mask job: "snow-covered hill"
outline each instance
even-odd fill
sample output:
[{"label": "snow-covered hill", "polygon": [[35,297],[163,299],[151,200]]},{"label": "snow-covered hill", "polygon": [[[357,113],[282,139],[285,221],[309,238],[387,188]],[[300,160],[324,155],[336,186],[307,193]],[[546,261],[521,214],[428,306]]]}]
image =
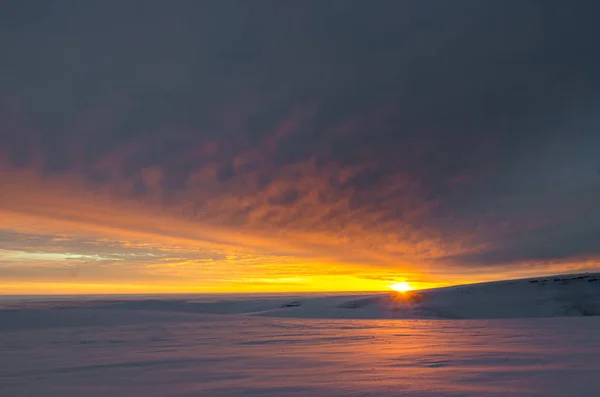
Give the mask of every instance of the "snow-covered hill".
[{"label": "snow-covered hill", "polygon": [[402,296],[396,298],[383,301],[390,310],[407,311],[416,316],[446,318],[510,318],[576,316],[589,316],[600,315],[600,274],[579,274],[577,275],[565,275],[496,282],[460,286],[412,292],[404,300]]},{"label": "snow-covered hill", "polygon": [[[473,319],[581,316],[600,316],[600,273],[589,274],[565,275],[484,283],[401,293],[389,293],[350,295],[317,295],[313,294],[246,296],[223,295],[219,296],[156,296],[151,299],[139,297],[58,301],[44,302],[44,306],[67,308],[90,309],[101,315],[100,311],[126,312],[131,310],[148,312],[233,315],[309,318],[334,318],[407,319],[411,318],[432,319]],[[34,302],[27,300],[27,308],[40,307]],[[19,303],[12,302],[13,309],[24,309]],[[18,318],[25,318],[22,311]]]},{"label": "snow-covered hill", "polygon": [[258,314],[275,316],[355,318],[428,318],[461,319],[560,317],[567,316],[593,316],[600,315],[600,273],[588,274],[564,275],[475,284],[402,293],[393,293],[370,296],[323,298],[310,299],[305,301],[299,300],[291,307],[285,306],[264,311]]}]

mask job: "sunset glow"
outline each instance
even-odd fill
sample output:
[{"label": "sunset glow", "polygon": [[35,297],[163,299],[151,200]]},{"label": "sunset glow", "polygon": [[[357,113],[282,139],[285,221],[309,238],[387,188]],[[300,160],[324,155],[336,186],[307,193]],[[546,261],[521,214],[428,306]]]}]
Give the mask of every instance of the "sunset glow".
[{"label": "sunset glow", "polygon": [[[531,42],[545,41],[546,56],[522,50],[522,37],[495,37],[494,20],[480,22],[459,11],[446,28],[433,21],[447,11],[432,12],[414,38],[393,13],[343,11],[366,19],[365,23],[345,22],[334,5],[273,5],[281,14],[259,4],[232,8],[217,1],[200,13],[193,2],[150,8],[141,14],[133,5],[115,7],[107,1],[65,12],[47,10],[30,17],[27,7],[17,8],[2,34],[10,70],[0,75],[0,273],[0,294],[134,292],[385,291],[391,280],[401,280],[416,289],[489,280],[597,269],[600,265],[597,230],[600,221],[596,105],[570,96],[591,92],[599,69],[560,53],[592,54],[598,45],[588,33],[573,48],[563,37],[547,38],[545,25],[531,17],[523,27]],[[500,45],[503,62],[474,60],[465,54],[485,54]],[[461,37],[442,63],[429,56],[449,46],[449,38]],[[481,46],[478,39],[487,35],[492,46]],[[578,75],[564,74],[579,64]],[[365,26],[366,32],[354,33],[354,26]],[[483,35],[465,31],[471,25]],[[504,53],[514,45],[518,53]],[[396,15],[413,15],[408,9]]]},{"label": "sunset glow", "polygon": [[414,289],[409,283],[405,282],[400,282],[392,285],[390,288],[398,292],[406,292],[410,291]]}]

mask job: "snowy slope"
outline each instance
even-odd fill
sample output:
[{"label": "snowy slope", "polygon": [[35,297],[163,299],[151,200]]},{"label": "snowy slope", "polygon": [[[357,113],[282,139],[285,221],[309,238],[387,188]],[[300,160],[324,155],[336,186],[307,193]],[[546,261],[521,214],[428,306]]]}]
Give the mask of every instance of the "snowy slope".
[{"label": "snowy slope", "polygon": [[375,295],[308,297],[300,297],[282,299],[277,297],[240,301],[193,302],[187,301],[165,301],[161,300],[117,303],[116,307],[132,309],[177,311],[222,314],[245,314],[267,316],[309,318],[441,318],[445,319],[554,317],[569,316],[587,316],[600,315],[600,274],[585,274],[581,275],[567,275],[477,284],[402,293],[388,293]]},{"label": "snowy slope", "polygon": [[591,316],[600,315],[600,274],[581,274],[579,275],[566,275],[488,283],[469,285],[424,291],[415,294],[414,299],[418,302],[410,306],[411,312],[425,316],[445,318],[510,318],[576,316]]},{"label": "snowy slope", "polygon": [[[245,315],[304,318],[409,319],[413,318],[430,319],[456,319],[527,318],[600,315],[600,273],[593,274],[565,275],[467,285],[402,293],[390,293],[351,295],[316,295],[312,294],[286,295],[269,295],[254,297],[213,296],[209,299],[197,296],[179,297],[159,296],[152,299],[131,297],[108,300],[66,301],[44,302],[55,307],[70,308],[83,308],[96,310],[149,311],[168,313]],[[27,301],[28,307],[38,307],[35,302]]]}]

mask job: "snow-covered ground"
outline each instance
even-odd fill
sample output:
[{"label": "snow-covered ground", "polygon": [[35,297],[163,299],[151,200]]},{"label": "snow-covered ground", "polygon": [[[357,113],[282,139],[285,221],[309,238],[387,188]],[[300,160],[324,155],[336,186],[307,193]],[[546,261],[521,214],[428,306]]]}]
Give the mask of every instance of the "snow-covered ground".
[{"label": "snow-covered ground", "polygon": [[[0,297],[0,308],[76,308],[93,310],[130,311],[149,311],[165,313],[220,314],[257,316],[306,318],[381,319],[467,319],[522,318],[581,316],[591,316],[600,315],[600,273],[556,276],[476,284],[403,293],[392,292],[388,293],[344,295],[340,294],[316,294],[284,295],[280,294],[252,295],[189,295],[50,297]],[[16,325],[16,320],[4,324],[0,323],[0,328]]]},{"label": "snow-covered ground", "polygon": [[87,396],[268,396],[597,396],[600,389],[600,333],[599,290],[598,275],[591,274],[482,284],[402,294],[363,295],[231,296],[109,297],[0,299],[0,385],[0,396]]}]

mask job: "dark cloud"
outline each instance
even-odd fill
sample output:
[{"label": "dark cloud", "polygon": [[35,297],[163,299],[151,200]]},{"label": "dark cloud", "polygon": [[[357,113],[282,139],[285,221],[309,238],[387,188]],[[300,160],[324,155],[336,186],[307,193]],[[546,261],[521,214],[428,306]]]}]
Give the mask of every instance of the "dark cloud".
[{"label": "dark cloud", "polygon": [[576,233],[555,235],[556,233],[543,232],[529,237],[523,235],[519,241],[513,241],[499,248],[490,250],[480,254],[464,255],[452,258],[455,263],[468,266],[482,266],[516,264],[526,262],[546,262],[556,260],[564,260],[573,259],[577,260],[590,259],[597,259],[600,254],[598,248],[598,241],[600,241],[600,229],[597,228]]},{"label": "dark cloud", "polygon": [[300,195],[299,191],[293,190],[288,190],[280,195],[280,196],[270,199],[270,203],[278,205],[282,205],[291,204],[295,203],[298,199]]},{"label": "dark cloud", "polygon": [[406,228],[435,240],[477,245],[487,251],[455,257],[470,267],[600,254],[598,229],[600,214],[592,209],[598,198],[600,150],[598,107],[600,100],[600,54],[597,50],[599,2],[584,0],[565,6],[564,1],[540,0],[485,2],[475,0],[445,1],[305,1],[297,3],[274,1],[108,1],[89,3],[62,1],[5,1],[0,12],[0,104],[2,154],[10,169],[35,169],[41,178],[74,175],[85,180],[92,189],[109,187],[128,198],[160,197],[161,203],[184,205],[192,215],[220,225],[263,227],[268,224],[297,230],[325,228],[335,235],[356,225],[402,239]]}]

